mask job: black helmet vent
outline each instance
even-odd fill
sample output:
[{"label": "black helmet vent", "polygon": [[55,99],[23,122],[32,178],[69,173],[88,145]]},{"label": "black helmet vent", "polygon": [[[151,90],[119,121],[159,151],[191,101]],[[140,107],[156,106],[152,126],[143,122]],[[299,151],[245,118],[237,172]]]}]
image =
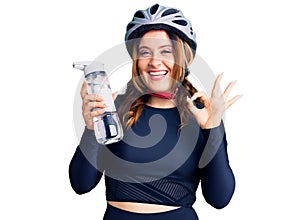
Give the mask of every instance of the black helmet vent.
[{"label": "black helmet vent", "polygon": [[131,23],[127,25],[127,31],[128,31],[133,27],[136,25]]},{"label": "black helmet vent", "polygon": [[171,22],[184,26],[186,26],[188,24],[185,20],[175,20]]},{"label": "black helmet vent", "polygon": [[145,18],[144,14],[140,11],[137,11],[134,15],[134,17],[141,18]]},{"label": "black helmet vent", "polygon": [[[163,17],[169,15],[178,13],[178,10],[176,9],[169,9],[165,11],[164,11],[162,15],[161,16]],[[181,17],[180,15],[179,17]]]},{"label": "black helmet vent", "polygon": [[153,5],[150,9],[150,13],[153,15],[156,13],[159,7],[159,4],[157,4]]}]

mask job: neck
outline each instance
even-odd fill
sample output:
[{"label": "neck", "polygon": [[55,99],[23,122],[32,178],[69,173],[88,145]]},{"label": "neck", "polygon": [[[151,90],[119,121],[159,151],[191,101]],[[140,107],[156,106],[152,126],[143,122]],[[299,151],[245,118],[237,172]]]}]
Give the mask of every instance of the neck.
[{"label": "neck", "polygon": [[151,96],[148,102],[147,101],[147,105],[154,107],[161,108],[172,108],[176,106],[175,102],[173,101],[175,100],[170,99],[160,98],[155,96]]}]

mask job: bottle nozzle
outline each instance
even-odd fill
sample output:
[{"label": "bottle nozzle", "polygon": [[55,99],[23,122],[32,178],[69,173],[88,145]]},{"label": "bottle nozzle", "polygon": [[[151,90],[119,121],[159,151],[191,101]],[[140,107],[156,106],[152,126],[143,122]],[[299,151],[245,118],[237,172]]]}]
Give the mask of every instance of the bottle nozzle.
[{"label": "bottle nozzle", "polygon": [[92,63],[91,61],[82,61],[78,62],[74,62],[73,64],[73,68],[77,69],[82,70],[84,71],[86,67]]},{"label": "bottle nozzle", "polygon": [[80,69],[78,70],[83,70],[85,75],[87,75],[93,72],[99,72],[104,71],[104,64],[97,60],[93,61],[86,61],[74,62],[73,64],[73,68]]}]

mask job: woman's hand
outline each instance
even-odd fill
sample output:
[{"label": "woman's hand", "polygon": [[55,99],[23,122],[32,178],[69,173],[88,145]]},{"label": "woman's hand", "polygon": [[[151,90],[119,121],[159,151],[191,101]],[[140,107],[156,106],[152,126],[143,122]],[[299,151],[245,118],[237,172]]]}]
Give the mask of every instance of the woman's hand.
[{"label": "woman's hand", "polygon": [[[208,129],[216,127],[220,125],[224,111],[227,109],[241,97],[241,95],[237,95],[229,100],[227,100],[231,90],[235,84],[236,81],[233,81],[228,84],[224,92],[221,91],[220,85],[220,81],[223,75],[224,74],[219,74],[216,79],[213,87],[211,96],[212,97],[208,98],[205,92],[201,91],[202,92],[196,92],[191,98],[187,98],[188,106],[189,109],[197,121],[200,126],[204,129]],[[205,106],[201,109],[197,108],[193,103],[198,97],[203,104]]]},{"label": "woman's hand", "polygon": [[[105,107],[107,106],[103,103],[103,99],[99,96],[95,94],[87,94],[87,84],[84,80],[84,82],[81,89],[82,107],[82,114],[87,128],[91,130],[94,130],[93,121],[93,117],[103,114],[105,111]],[[117,96],[116,92],[115,94],[114,92],[113,97],[114,101]]]}]

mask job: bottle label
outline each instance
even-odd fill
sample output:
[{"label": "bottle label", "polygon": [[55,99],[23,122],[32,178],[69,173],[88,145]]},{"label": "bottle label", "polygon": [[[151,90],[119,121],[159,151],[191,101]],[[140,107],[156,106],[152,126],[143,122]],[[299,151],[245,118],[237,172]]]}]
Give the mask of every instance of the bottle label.
[{"label": "bottle label", "polygon": [[112,93],[110,89],[108,88],[102,88],[104,89],[100,89],[99,94],[99,96],[101,96],[103,100],[103,102],[107,107],[105,109],[106,112],[112,112],[116,111],[116,110],[112,96]]}]

